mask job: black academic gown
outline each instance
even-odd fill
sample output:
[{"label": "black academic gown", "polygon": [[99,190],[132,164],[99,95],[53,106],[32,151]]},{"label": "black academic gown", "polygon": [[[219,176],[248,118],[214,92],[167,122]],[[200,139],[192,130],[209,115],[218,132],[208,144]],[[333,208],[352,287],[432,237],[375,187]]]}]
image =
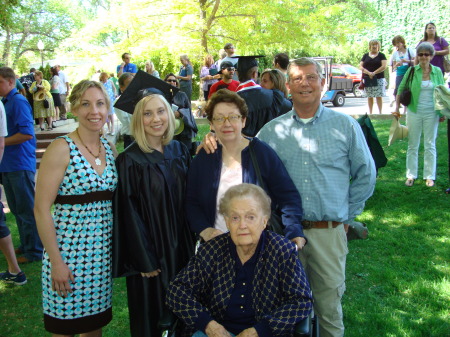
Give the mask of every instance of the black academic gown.
[{"label": "black academic gown", "polygon": [[283,99],[280,110],[282,115],[292,110],[292,106],[293,106],[292,102],[286,98],[283,98]]},{"label": "black academic gown", "polygon": [[175,139],[185,144],[189,151],[192,147],[192,139],[196,137],[198,130],[195,120],[191,110],[191,105],[189,100],[187,96],[184,92],[180,91],[173,97],[173,103],[179,107],[178,111],[182,114],[182,118],[184,123],[184,130],[178,135],[174,136],[174,140]]},{"label": "black academic gown", "polygon": [[245,101],[248,107],[248,116],[246,120],[246,124],[242,131],[243,134],[250,137],[254,137],[265,124],[271,120],[281,115],[282,113],[281,107],[284,102],[284,96],[278,89],[270,90],[259,87],[253,87],[253,88],[240,91],[237,92]]},{"label": "black academic gown", "polygon": [[[190,155],[185,146],[177,141],[173,141],[164,147],[164,154],[157,151],[144,154],[135,142],[117,157],[116,164],[119,176],[118,184],[113,201],[114,209],[113,253],[113,277],[127,276],[127,285],[131,335],[142,337],[160,337],[161,333],[158,328],[158,324],[168,311],[164,303],[166,290],[170,282],[187,263],[194,251],[194,241],[185,220],[184,209],[186,173],[190,162]],[[150,278],[141,277],[140,272],[150,272],[158,269],[162,270],[158,276]]]}]

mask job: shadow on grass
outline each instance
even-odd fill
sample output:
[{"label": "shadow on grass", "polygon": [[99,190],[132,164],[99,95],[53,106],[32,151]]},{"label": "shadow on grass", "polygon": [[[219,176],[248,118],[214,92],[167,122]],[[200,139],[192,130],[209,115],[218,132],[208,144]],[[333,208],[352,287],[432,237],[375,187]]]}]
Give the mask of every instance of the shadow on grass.
[{"label": "shadow on grass", "polygon": [[[366,223],[370,231],[369,239],[364,241],[350,241],[349,246],[350,251],[347,261],[347,290],[343,300],[346,337],[376,336],[403,337],[438,337],[449,336],[450,327],[449,318],[450,289],[449,254],[448,250],[450,231],[449,196],[442,193],[448,187],[447,172],[447,149],[444,125],[440,125],[437,145],[438,151],[438,177],[436,186],[428,189],[420,179],[412,188],[404,187],[406,141],[396,142],[392,147],[384,147],[389,161],[387,167],[380,169],[375,194],[368,201],[364,212],[358,219]],[[49,336],[44,330],[41,303],[41,263],[34,263],[23,266],[29,282],[23,287],[0,285],[0,337]],[[114,279],[113,320],[104,330],[104,337],[129,336],[129,327],[125,279]],[[372,121],[382,144],[387,144],[390,121]],[[17,228],[12,215],[8,213],[7,218],[16,247],[18,243]],[[0,265],[3,270],[7,264],[4,257],[0,253]],[[202,132],[206,132],[209,127],[202,127]]]},{"label": "shadow on grass", "polygon": [[[353,241],[349,243],[350,253],[347,260],[347,291],[343,301],[347,336],[446,336],[450,330],[448,302],[450,298],[449,287],[448,245],[450,214],[448,210],[449,196],[442,192],[447,183],[447,163],[446,148],[440,139],[438,143],[439,154],[438,177],[442,177],[441,183],[430,189],[419,179],[413,187],[405,187],[405,162],[407,142],[403,141],[385,149],[389,162],[387,167],[380,170],[375,193],[366,205],[365,211],[358,219],[366,223],[370,231],[369,239],[365,241]],[[377,131],[381,142],[387,141],[386,125],[375,122],[376,127],[382,128],[381,132]],[[439,128],[440,137],[444,136],[444,125]],[[423,158],[422,152],[418,158]]]}]

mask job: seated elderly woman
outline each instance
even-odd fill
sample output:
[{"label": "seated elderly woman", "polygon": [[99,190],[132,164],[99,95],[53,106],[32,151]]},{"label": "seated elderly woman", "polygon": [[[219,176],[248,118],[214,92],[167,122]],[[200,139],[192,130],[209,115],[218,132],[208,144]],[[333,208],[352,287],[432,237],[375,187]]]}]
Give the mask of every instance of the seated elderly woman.
[{"label": "seated elderly woman", "polygon": [[219,212],[224,216],[229,233],[218,236],[202,245],[197,253],[171,283],[167,293],[166,302],[169,307],[186,325],[186,335],[197,331],[196,336],[202,336],[204,332],[209,336],[229,336],[229,333],[240,336],[292,336],[295,325],[310,314],[312,306],[312,295],[303,269],[297,255],[297,250],[294,244],[278,234],[265,230],[271,211],[271,200],[259,186],[250,184],[240,184],[229,188],[220,201]]}]

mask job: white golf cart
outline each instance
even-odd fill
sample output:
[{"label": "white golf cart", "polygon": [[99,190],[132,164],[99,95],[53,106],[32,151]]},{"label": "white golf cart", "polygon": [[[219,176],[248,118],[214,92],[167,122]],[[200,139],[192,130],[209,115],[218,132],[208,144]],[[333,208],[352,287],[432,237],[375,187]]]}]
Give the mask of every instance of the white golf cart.
[{"label": "white golf cart", "polygon": [[344,105],[345,101],[346,91],[350,90],[351,91],[353,87],[352,79],[346,78],[334,78],[331,76],[332,70],[332,66],[333,56],[327,56],[323,57],[311,57],[316,61],[322,65],[323,72],[323,76],[325,79],[325,83],[322,95],[321,103],[327,103],[331,102],[335,107],[340,107]]}]

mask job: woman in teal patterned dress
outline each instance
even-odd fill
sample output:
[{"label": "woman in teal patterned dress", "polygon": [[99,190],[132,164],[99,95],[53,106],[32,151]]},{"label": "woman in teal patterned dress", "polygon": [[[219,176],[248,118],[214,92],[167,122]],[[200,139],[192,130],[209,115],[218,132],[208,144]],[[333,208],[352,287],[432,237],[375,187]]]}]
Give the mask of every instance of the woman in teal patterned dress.
[{"label": "woman in teal patterned dress", "polygon": [[[74,87],[70,97],[73,114],[78,117],[79,127],[73,132],[57,139],[49,146],[41,162],[36,188],[35,215],[40,236],[45,248],[42,271],[44,322],[45,328],[55,336],[81,334],[85,337],[101,336],[103,326],[107,325],[112,317],[111,303],[112,293],[111,265],[112,195],[117,183],[117,175],[114,160],[115,148],[100,136],[111,103],[102,85],[97,82],[84,80]],[[50,209],[55,204],[53,216]]]}]

